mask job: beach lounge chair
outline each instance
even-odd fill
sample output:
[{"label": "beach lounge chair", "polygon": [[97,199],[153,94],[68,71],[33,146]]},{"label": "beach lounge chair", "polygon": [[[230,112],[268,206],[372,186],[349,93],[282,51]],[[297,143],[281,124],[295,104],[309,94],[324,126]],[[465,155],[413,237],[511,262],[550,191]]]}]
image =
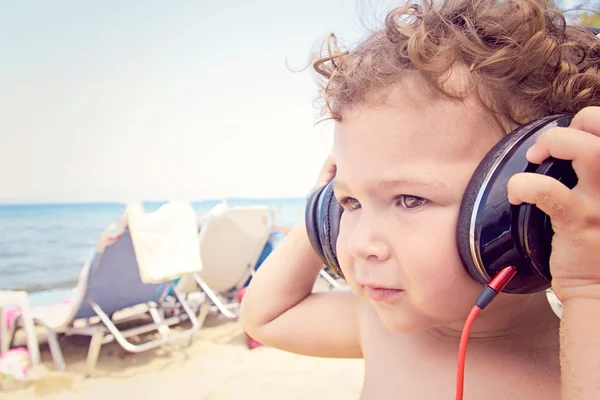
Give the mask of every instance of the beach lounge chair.
[{"label": "beach lounge chair", "polygon": [[[192,215],[186,207],[164,206],[155,213],[145,215],[139,203],[128,207],[114,234],[110,228],[104,232],[90,261],[82,270],[78,283],[69,300],[47,307],[33,308],[32,313],[37,324],[45,325],[52,336],[60,334],[91,336],[87,359],[87,374],[93,373],[102,345],[116,340],[125,351],[137,353],[158,347],[169,342],[191,337],[200,327],[208,311],[208,307],[200,307],[198,318],[172,283],[171,279],[181,274],[200,271],[202,266],[198,257],[188,255],[198,253],[198,244],[184,252],[180,243],[197,243],[197,228],[195,211]],[[183,311],[180,315],[165,320],[155,300],[160,299],[167,290],[171,291]],[[136,345],[127,338],[154,331],[160,332],[160,338]],[[191,219],[185,229],[168,229],[169,221],[178,221],[176,216],[186,215]],[[191,327],[175,333],[168,327],[185,319],[191,321]],[[135,321],[134,327],[123,330],[118,326],[127,321]],[[182,237],[181,231],[191,232],[194,240],[190,241]],[[168,250],[170,246],[175,259],[169,266]],[[183,258],[174,253],[188,254],[187,264],[180,264]],[[161,225],[166,225],[161,229],[156,228]],[[168,243],[161,248],[160,243]],[[143,261],[144,265],[140,265],[137,261]],[[62,353],[58,355],[62,361]]]},{"label": "beach lounge chair", "polygon": [[[340,277],[329,267],[323,265],[318,278],[325,282],[329,290],[341,290],[346,289],[346,285]],[[269,241],[267,245],[273,248],[278,246],[278,245],[289,232],[291,228],[274,225],[273,228],[274,230],[271,234]]]},{"label": "beach lounge chair", "polygon": [[[10,341],[11,337],[9,336],[8,325],[12,319],[12,315],[16,314],[17,312],[21,314],[24,328],[27,340],[27,347],[30,359],[32,365],[37,365],[40,361],[39,347],[33,319],[31,315],[29,300],[27,293],[23,291],[12,291],[0,290],[0,357],[9,350]],[[16,306],[16,309],[8,310],[4,310],[8,306]]]},{"label": "beach lounge chair", "polygon": [[183,277],[179,282],[177,286],[182,293],[193,293],[199,290],[206,295],[213,305],[211,310],[231,319],[237,318],[238,314],[236,309],[240,306],[236,299],[237,290],[246,285],[269,238],[272,229],[274,216],[271,208],[264,206],[229,207],[223,204],[219,204],[200,220],[199,244],[202,263],[202,271]]}]

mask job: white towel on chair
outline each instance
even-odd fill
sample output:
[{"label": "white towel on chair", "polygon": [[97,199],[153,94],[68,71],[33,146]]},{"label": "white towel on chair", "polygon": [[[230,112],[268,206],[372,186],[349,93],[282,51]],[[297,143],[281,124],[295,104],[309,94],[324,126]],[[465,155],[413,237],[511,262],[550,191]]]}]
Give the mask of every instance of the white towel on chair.
[{"label": "white towel on chair", "polygon": [[127,209],[128,224],[132,239],[140,272],[141,280],[145,283],[159,283],[175,279],[188,274],[202,270],[198,237],[197,216],[194,209],[188,203],[174,202],[163,205],[156,212],[146,213],[141,204],[130,205]]}]

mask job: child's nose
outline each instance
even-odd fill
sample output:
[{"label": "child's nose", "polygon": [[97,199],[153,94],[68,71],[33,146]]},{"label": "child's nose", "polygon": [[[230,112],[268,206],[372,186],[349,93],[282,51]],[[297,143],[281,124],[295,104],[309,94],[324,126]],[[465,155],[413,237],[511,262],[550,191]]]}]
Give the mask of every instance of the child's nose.
[{"label": "child's nose", "polygon": [[346,249],[352,257],[358,259],[383,261],[390,257],[390,250],[385,239],[385,220],[379,216],[366,212],[362,210],[357,222],[354,226],[351,234],[346,244]]}]

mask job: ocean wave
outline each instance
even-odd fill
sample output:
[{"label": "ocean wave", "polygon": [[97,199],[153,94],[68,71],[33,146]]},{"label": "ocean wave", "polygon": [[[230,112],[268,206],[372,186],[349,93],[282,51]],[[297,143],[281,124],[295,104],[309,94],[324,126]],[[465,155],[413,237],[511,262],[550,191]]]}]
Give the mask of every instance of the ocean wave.
[{"label": "ocean wave", "polygon": [[77,278],[73,280],[68,280],[57,282],[53,282],[46,284],[41,283],[29,284],[24,286],[10,287],[5,287],[0,283],[0,290],[24,291],[28,293],[32,293],[58,289],[69,289],[74,288],[78,282]]}]

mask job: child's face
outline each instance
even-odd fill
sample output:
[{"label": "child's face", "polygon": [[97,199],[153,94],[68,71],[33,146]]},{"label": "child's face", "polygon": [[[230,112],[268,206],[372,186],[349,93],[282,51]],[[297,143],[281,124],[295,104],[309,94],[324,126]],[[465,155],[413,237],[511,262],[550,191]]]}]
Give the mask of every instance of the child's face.
[{"label": "child's face", "polygon": [[[458,255],[455,232],[458,214],[464,190],[480,160],[500,138],[501,134],[489,121],[482,107],[475,104],[456,103],[446,99],[424,100],[397,93],[383,105],[362,104],[342,112],[342,122],[337,124],[334,137],[334,153],[337,164],[337,173],[334,183],[336,197],[344,207],[338,242],[338,257],[345,276],[354,292],[371,302],[386,326],[398,331],[414,331],[440,325],[461,324],[483,287],[467,275]],[[402,290],[398,291],[369,290],[368,286]]]}]

